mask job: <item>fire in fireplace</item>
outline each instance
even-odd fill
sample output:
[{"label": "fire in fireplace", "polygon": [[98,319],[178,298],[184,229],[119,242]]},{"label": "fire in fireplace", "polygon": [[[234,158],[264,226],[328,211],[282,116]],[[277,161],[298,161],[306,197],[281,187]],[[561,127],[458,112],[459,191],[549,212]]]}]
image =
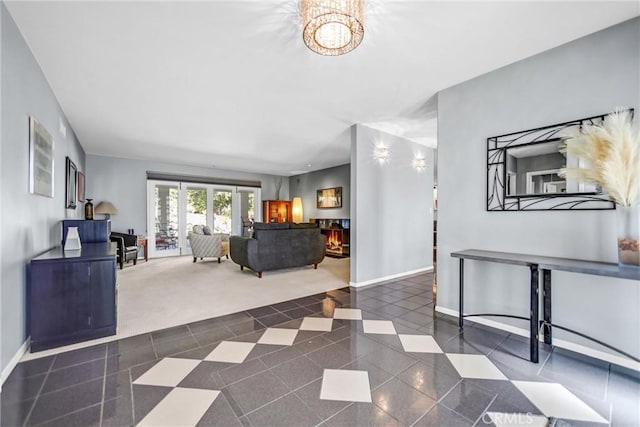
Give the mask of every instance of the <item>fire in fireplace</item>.
[{"label": "fire in fireplace", "polygon": [[337,254],[342,254],[343,250],[342,231],[341,229],[329,229],[323,231],[326,235],[326,248],[327,252]]}]

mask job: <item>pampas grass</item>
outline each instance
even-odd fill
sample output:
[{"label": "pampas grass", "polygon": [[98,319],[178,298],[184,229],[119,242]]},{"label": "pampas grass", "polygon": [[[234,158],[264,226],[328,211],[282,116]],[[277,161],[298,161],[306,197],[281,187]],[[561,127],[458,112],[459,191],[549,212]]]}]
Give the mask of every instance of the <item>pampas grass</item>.
[{"label": "pampas grass", "polygon": [[632,116],[629,110],[617,110],[607,116],[602,124],[570,128],[563,135],[563,143],[561,151],[575,156],[586,161],[588,165],[584,168],[563,168],[560,172],[561,176],[589,181],[602,187],[615,203],[627,207],[640,205],[640,130],[632,128]]}]

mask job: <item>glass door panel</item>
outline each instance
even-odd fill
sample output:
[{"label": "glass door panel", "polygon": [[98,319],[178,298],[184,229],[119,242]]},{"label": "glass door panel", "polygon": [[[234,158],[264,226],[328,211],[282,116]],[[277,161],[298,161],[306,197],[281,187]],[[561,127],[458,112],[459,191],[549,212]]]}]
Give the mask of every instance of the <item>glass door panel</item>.
[{"label": "glass door panel", "polygon": [[222,233],[231,234],[232,230],[232,206],[233,194],[232,190],[220,189],[214,188],[213,195],[213,231],[216,233]]},{"label": "glass door panel", "polygon": [[178,183],[156,183],[149,181],[150,206],[150,211],[152,214],[149,219],[152,223],[148,229],[152,230],[152,236],[148,239],[149,251],[151,256],[167,256],[180,254],[179,239],[180,222],[179,219],[179,199],[180,187]]},{"label": "glass door panel", "polygon": [[[194,225],[201,225],[203,226],[210,225],[207,217],[208,209],[208,192],[206,187],[202,186],[187,186],[185,190],[186,192],[186,229],[184,234],[187,236],[192,230]],[[190,253],[190,243],[187,238],[185,245],[186,245],[187,253]]]}]

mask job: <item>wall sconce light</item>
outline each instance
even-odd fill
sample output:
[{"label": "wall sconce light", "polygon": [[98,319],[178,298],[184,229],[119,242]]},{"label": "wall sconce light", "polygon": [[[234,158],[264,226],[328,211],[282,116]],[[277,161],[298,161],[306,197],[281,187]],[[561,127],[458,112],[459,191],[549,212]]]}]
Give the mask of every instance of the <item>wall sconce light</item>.
[{"label": "wall sconce light", "polygon": [[383,164],[389,161],[390,157],[390,153],[388,148],[383,146],[378,146],[374,148],[373,156],[375,160],[376,160],[381,164]]},{"label": "wall sconce light", "polygon": [[426,160],[423,158],[414,158],[413,163],[413,167],[419,172],[421,172],[425,170],[426,168]]},{"label": "wall sconce light", "polygon": [[303,213],[302,202],[300,197],[294,197],[292,201],[292,219],[294,223],[302,223],[303,221]]}]

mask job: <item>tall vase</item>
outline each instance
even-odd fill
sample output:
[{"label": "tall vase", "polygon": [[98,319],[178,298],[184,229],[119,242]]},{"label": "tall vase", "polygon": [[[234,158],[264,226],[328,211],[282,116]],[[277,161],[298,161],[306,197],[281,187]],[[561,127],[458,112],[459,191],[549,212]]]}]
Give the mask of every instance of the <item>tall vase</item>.
[{"label": "tall vase", "polygon": [[624,266],[631,266],[640,267],[640,205],[630,207],[626,207],[618,205],[616,209],[617,216],[618,238],[618,255],[619,265]]}]

